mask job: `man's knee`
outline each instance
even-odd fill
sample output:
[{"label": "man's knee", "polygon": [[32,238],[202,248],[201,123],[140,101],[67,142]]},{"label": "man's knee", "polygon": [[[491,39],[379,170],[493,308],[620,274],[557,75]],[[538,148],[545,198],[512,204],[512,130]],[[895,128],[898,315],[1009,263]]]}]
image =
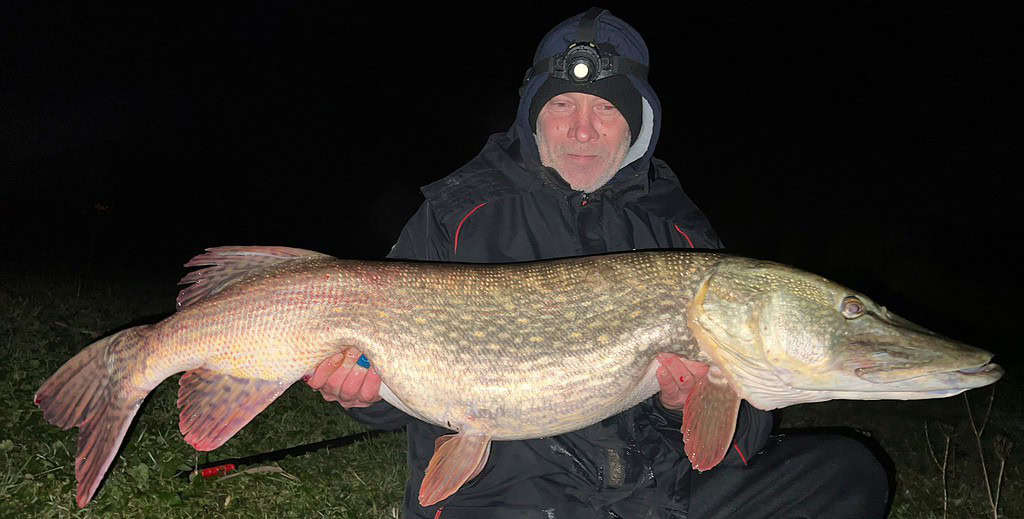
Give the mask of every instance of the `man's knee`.
[{"label": "man's knee", "polygon": [[889,480],[887,472],[876,454],[861,441],[841,435],[815,435],[814,444],[816,451],[810,472],[816,474],[821,488],[831,489],[823,494],[830,494],[836,505],[845,510],[860,510],[864,513],[863,517],[883,517],[889,501]]},{"label": "man's knee", "polygon": [[751,459],[748,467],[724,467],[705,472],[692,474],[691,513],[694,517],[734,517],[755,518],[797,517],[839,519],[868,519],[885,517],[889,499],[887,472],[879,459],[865,444],[853,438],[821,432],[808,433],[790,433],[772,437],[764,449]]}]

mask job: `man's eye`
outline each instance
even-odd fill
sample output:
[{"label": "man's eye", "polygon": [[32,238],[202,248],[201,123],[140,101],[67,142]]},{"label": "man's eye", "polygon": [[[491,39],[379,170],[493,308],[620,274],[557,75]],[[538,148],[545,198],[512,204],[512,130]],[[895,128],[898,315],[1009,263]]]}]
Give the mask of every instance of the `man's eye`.
[{"label": "man's eye", "polygon": [[616,110],[615,106],[610,104],[606,104],[608,105],[600,105],[598,106],[598,110],[607,112]]}]

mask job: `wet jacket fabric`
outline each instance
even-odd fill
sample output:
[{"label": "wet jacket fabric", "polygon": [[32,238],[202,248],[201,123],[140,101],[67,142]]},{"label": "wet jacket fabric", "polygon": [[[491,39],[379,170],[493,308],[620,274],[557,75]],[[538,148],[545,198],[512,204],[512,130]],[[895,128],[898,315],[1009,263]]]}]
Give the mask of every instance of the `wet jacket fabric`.
[{"label": "wet jacket fabric", "polygon": [[[574,190],[553,170],[541,165],[528,117],[531,98],[545,78],[541,75],[525,86],[514,127],[491,137],[478,155],[452,174],[421,189],[426,200],[404,228],[388,257],[420,260],[474,262],[512,262],[655,248],[715,249],[723,246],[703,214],[683,191],[676,176],[664,162],[652,156],[660,126],[661,106],[651,87],[641,78],[629,77],[643,96],[643,127],[624,164],[609,183],[589,194]],[[631,409],[581,430],[550,438],[492,442],[490,458],[482,472],[449,498],[429,508],[420,507],[416,498],[437,437],[452,431],[411,418],[383,401],[349,412],[361,422],[377,428],[407,427],[410,472],[405,495],[405,517],[539,517],[687,517],[691,469],[682,448],[680,413],[663,409],[657,395]],[[765,444],[772,425],[771,416],[744,403],[741,408],[735,441],[722,465],[742,466]],[[597,41],[612,43],[621,54],[646,64],[649,59],[641,36],[622,21],[606,13],[599,18]],[[571,18],[551,31],[540,44],[535,61],[564,50],[575,34],[579,17]]]}]

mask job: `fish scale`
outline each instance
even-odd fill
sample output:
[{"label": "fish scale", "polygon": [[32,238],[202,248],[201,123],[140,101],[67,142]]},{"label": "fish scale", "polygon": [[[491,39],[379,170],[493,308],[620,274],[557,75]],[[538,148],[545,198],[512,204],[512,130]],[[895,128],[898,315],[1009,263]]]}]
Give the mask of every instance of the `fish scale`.
[{"label": "fish scale", "polygon": [[[643,331],[661,326],[665,312],[683,316],[688,299],[680,285],[667,282],[671,271],[658,256],[623,256],[606,258],[598,267],[578,260],[532,265],[530,269],[473,265],[455,265],[428,273],[434,280],[423,283],[394,283],[390,289],[394,300],[424,302],[416,305],[391,309],[388,319],[377,324],[380,333],[362,346],[385,383],[412,410],[436,424],[459,429],[462,421],[482,415],[495,417],[486,426],[494,439],[518,439],[559,434],[612,415],[653,394],[633,394],[630,390],[640,384],[657,352],[638,353],[650,338]],[[418,329],[415,318],[426,315],[433,333],[427,338],[402,333]],[[450,293],[436,307],[428,304],[439,286]],[[646,299],[631,298],[631,286],[639,284],[646,286]],[[451,381],[426,392],[420,387],[421,380]],[[714,256],[690,256],[704,268],[714,263]],[[388,276],[402,281],[420,273],[416,270]],[[679,340],[675,352],[693,355],[693,342],[687,350]],[[441,395],[458,394],[464,403],[454,405]],[[417,357],[403,355],[409,344],[416,344]],[[646,342],[623,341],[623,337],[644,337]],[[680,330],[664,329],[664,336]],[[643,317],[630,317],[639,309]],[[557,322],[574,324],[552,327]],[[394,268],[410,268],[404,263]]]},{"label": "fish scale", "polygon": [[382,378],[381,397],[411,415],[454,431],[438,439],[418,499],[425,506],[449,497],[486,466],[491,441],[546,437],[580,429],[631,407],[659,391],[657,355],[667,353],[707,365],[707,373],[698,375],[683,409],[683,447],[694,468],[709,470],[722,459],[734,433],[740,398],[762,409],[835,398],[939,398],[994,382],[1003,374],[988,352],[939,337],[888,312],[867,297],[815,275],[770,262],[706,252],[650,251],[501,265],[342,260],[311,251],[282,247],[217,247],[185,264],[200,268],[183,277],[177,313],[158,323],[125,329],[88,346],[53,374],[35,394],[45,419],[63,428],[80,427],[76,468],[78,505],[85,506],[95,493],[145,395],[167,377],[185,371],[179,382],[179,430],[197,450],[215,450],[295,382],[311,373],[325,359],[349,346],[363,351]]}]

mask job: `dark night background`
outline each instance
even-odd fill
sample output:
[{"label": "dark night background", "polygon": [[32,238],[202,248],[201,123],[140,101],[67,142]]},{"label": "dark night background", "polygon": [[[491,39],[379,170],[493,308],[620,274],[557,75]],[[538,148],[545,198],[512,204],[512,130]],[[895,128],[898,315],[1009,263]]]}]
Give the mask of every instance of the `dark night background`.
[{"label": "dark night background", "polygon": [[[280,243],[353,258],[381,258],[422,199],[417,187],[445,175],[475,155],[490,133],[506,130],[514,118],[518,85],[540,38],[557,22],[590,6],[514,8],[515,4],[484,4],[457,15],[440,8],[404,8],[376,2],[376,7],[103,8],[63,7],[10,9],[2,17],[7,37],[0,79],[0,268],[30,271],[151,272],[173,286],[186,259],[211,245]],[[938,331],[997,352],[1004,362],[1018,357],[1016,318],[1021,284],[1019,158],[1020,37],[1009,13],[987,8],[891,7],[868,3],[842,7],[733,2],[689,6],[669,12],[634,3],[606,6],[643,33],[652,52],[651,78],[666,112],[656,155],[668,162],[732,251],[810,269],[864,291],[895,311]]]}]

